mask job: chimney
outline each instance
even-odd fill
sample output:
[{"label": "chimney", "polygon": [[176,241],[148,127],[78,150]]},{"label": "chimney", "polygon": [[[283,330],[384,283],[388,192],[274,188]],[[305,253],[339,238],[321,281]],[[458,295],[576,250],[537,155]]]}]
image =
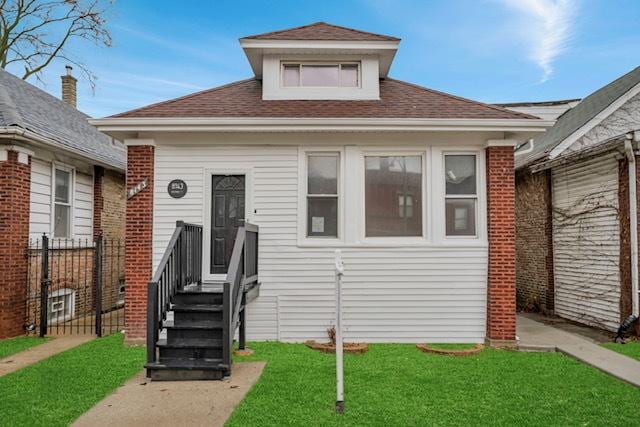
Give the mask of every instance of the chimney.
[{"label": "chimney", "polygon": [[66,69],[66,75],[61,76],[62,84],[62,100],[70,105],[75,108],[77,107],[77,102],[76,89],[77,79],[73,77],[72,73],[73,67],[67,64]]}]

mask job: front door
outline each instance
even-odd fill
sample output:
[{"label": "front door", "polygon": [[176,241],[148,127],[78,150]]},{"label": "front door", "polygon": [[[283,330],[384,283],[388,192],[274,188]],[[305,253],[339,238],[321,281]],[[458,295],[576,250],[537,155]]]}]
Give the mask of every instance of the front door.
[{"label": "front door", "polygon": [[232,253],[238,227],[244,222],[245,216],[245,175],[212,175],[212,208],[211,229],[210,274],[226,274]]}]

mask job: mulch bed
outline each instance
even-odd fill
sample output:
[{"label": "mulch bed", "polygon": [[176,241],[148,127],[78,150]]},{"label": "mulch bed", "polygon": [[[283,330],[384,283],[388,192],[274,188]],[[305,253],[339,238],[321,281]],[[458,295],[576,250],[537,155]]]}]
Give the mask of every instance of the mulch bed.
[{"label": "mulch bed", "polygon": [[[334,343],[320,343],[313,340],[305,341],[305,345],[310,348],[316,350],[326,353],[335,353],[336,348]],[[343,343],[343,349],[344,353],[361,354],[367,352],[369,348],[367,343]]]},{"label": "mulch bed", "polygon": [[477,344],[473,347],[466,349],[446,349],[436,348],[432,347],[427,344],[416,344],[417,348],[426,353],[430,353],[443,355],[460,356],[468,356],[472,355],[477,354],[484,350],[484,344]]}]

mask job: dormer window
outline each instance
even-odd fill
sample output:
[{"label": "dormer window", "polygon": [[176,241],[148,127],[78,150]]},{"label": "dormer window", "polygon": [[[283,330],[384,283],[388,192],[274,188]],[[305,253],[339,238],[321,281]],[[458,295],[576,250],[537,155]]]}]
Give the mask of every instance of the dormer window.
[{"label": "dormer window", "polygon": [[355,88],[359,87],[360,81],[360,63],[282,63],[282,85],[285,87],[346,87]]}]

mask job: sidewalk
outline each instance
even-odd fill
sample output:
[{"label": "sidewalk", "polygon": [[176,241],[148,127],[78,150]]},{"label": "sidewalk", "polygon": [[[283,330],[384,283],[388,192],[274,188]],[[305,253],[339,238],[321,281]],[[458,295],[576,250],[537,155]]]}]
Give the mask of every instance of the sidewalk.
[{"label": "sidewalk", "polygon": [[519,348],[524,351],[559,351],[637,387],[640,387],[640,362],[628,357],[602,347],[588,339],[544,324],[518,314],[517,321],[517,335],[519,339]]},{"label": "sidewalk", "polygon": [[75,336],[59,336],[47,342],[25,350],[21,352],[12,355],[0,360],[0,377],[41,361],[59,353],[63,352],[93,339],[96,336],[90,335],[77,335]]},{"label": "sidewalk", "polygon": [[236,407],[259,378],[266,362],[241,362],[233,365],[233,374],[228,380],[216,381],[149,381],[144,376],[144,371],[141,372],[76,420],[73,426],[108,427],[116,426],[120,427],[149,425],[154,427],[187,425],[192,426],[223,426],[226,421]]}]

